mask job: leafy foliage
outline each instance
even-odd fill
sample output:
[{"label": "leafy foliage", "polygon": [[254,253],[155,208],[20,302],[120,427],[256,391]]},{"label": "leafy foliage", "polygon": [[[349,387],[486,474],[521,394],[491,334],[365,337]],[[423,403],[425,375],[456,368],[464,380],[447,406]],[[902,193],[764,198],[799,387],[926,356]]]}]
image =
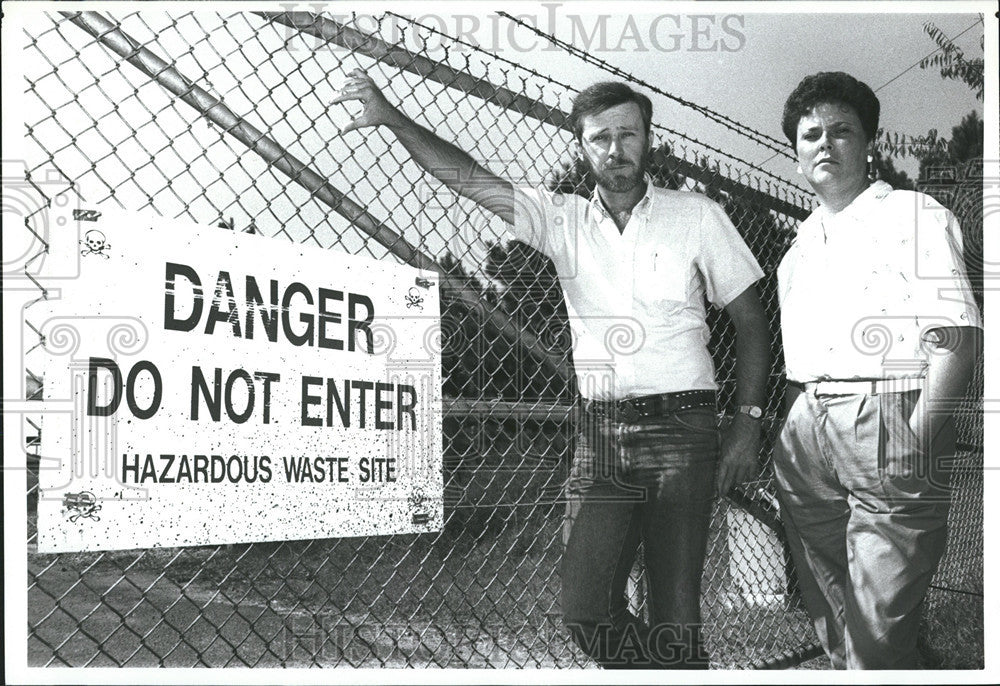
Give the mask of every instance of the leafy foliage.
[{"label": "leafy foliage", "polygon": [[952,129],[952,136],[945,151],[921,157],[917,190],[929,194],[954,213],[962,229],[966,268],[978,306],[983,308],[983,206],[984,194],[982,180],[983,174],[984,124],[977,112],[973,111],[964,117],[961,123]]},{"label": "leafy foliage", "polygon": [[[984,97],[984,58],[977,58],[967,59],[963,50],[950,39],[932,22],[925,22],[924,28],[925,33],[938,45],[939,50],[920,61],[919,66],[923,68],[938,67],[943,78],[962,81],[974,91],[978,100],[983,101]],[[980,36],[980,51],[984,49],[984,37]]]},{"label": "leafy foliage", "polygon": [[[572,390],[564,381],[544,375],[538,364],[526,351],[522,342],[512,348],[487,329],[460,304],[450,289],[442,292],[442,356],[443,392],[446,397],[482,398],[510,400],[541,399],[553,400],[569,398]],[[471,291],[489,307],[501,310],[518,329],[529,333],[547,352],[568,357],[571,347],[567,314],[553,265],[548,258],[520,242],[513,241],[507,246],[489,244],[485,272],[489,279],[485,285],[464,270],[461,263],[448,251],[439,262],[461,287]]]},{"label": "leafy foliage", "polygon": [[[920,69],[939,68],[942,78],[961,81],[971,88],[979,101],[984,101],[984,59],[980,57],[968,59],[963,51],[932,22],[926,22],[923,30],[938,46],[938,50],[919,62]],[[939,138],[936,128],[929,130],[927,134],[914,136],[881,130],[877,134],[876,147],[890,157],[901,158],[911,156],[923,159],[924,157],[936,158],[947,154],[951,144],[947,139]],[[980,52],[984,46],[984,36],[980,35]]]},{"label": "leafy foliage", "polygon": [[[931,196],[954,213],[961,226],[966,266],[976,300],[982,310],[983,303],[983,183],[984,122],[976,111],[971,111],[951,130],[951,139],[939,138],[936,130],[930,130],[926,136],[902,136],[881,131],[876,145],[875,166],[882,178],[897,188],[914,188]],[[940,48],[919,63],[920,68],[937,68],[944,79],[961,81],[970,87],[981,102],[984,97],[984,58],[967,58],[965,53],[932,22],[926,22],[923,30]],[[891,160],[911,155],[919,159],[918,181],[913,185],[907,176],[896,171]],[[985,44],[980,36],[980,51]]]},{"label": "leafy foliage", "polygon": [[938,137],[937,129],[930,129],[926,135],[919,135],[915,136],[887,131],[880,128],[876,135],[875,147],[879,152],[883,152],[890,157],[900,158],[911,157],[921,157],[928,154],[934,154],[947,149],[948,141]]},{"label": "leafy foliage", "polygon": [[904,171],[896,169],[891,157],[884,155],[881,150],[877,149],[873,152],[871,166],[875,177],[886,182],[894,188],[898,189],[911,190],[915,188],[914,183]]}]

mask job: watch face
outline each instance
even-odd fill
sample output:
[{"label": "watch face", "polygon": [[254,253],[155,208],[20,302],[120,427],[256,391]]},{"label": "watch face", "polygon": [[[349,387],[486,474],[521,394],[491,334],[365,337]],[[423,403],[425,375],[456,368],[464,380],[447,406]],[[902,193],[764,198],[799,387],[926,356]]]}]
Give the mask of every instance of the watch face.
[{"label": "watch face", "polygon": [[763,410],[758,406],[748,405],[740,406],[739,410],[754,419],[760,419],[763,415]]}]

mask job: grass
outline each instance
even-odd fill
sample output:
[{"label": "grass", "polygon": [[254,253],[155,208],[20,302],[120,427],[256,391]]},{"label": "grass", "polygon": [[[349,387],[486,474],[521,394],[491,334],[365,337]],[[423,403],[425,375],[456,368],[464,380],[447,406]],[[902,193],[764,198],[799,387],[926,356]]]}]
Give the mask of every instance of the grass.
[{"label": "grass", "polygon": [[[574,648],[560,625],[558,564],[561,553],[561,505],[556,498],[562,474],[559,464],[526,462],[524,469],[511,469],[501,460],[482,460],[451,472],[447,483],[457,497],[448,502],[444,529],[436,534],[281,542],[192,548],[53,555],[29,554],[29,659],[31,664],[212,666],[345,665],[363,666],[554,667],[593,666]],[[757,534],[719,508],[714,518],[703,590],[703,609],[708,647],[717,667],[746,667],[811,643],[812,629],[794,597],[779,594],[759,603],[742,596],[733,572],[727,525],[736,521],[736,540]],[[952,538],[935,585],[928,599],[923,646],[928,666],[965,669],[983,667],[982,572],[982,483],[970,469],[952,509]],[[829,668],[821,657],[806,664],[804,668]],[[757,574],[774,573],[765,564]]]}]

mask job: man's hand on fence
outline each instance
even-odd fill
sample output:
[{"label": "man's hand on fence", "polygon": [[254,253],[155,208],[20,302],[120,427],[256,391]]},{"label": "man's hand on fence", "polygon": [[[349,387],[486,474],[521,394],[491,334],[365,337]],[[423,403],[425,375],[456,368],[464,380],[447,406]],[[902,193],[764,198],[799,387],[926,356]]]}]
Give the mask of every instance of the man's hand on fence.
[{"label": "man's hand on fence", "polygon": [[363,71],[356,69],[350,72],[340,94],[331,101],[335,104],[357,99],[363,103],[363,111],[341,130],[341,134],[360,128],[383,125],[390,129],[418,166],[457,193],[476,202],[509,224],[514,224],[515,194],[519,191],[507,180],[499,177],[478,163],[466,152],[410,119],[398,109],[390,104],[371,78]]},{"label": "man's hand on fence", "polygon": [[724,497],[735,486],[742,483],[752,476],[758,465],[758,458],[761,442],[761,428],[759,422],[748,418],[738,413],[724,433],[722,438],[720,463],[716,483],[716,497]]},{"label": "man's hand on fence", "polygon": [[350,72],[338,96],[332,99],[333,104],[356,100],[360,101],[363,106],[363,111],[349,123],[341,129],[341,134],[360,128],[383,125],[390,126],[403,124],[409,120],[395,107],[391,105],[371,78],[359,68]]}]

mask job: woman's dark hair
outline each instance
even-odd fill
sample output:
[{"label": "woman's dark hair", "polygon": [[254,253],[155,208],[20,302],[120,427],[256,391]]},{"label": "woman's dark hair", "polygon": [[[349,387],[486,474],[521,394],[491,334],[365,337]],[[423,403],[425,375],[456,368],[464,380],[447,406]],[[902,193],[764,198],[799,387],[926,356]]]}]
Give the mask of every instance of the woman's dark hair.
[{"label": "woman's dark hair", "polygon": [[819,104],[830,103],[842,104],[851,107],[858,116],[869,141],[874,140],[878,128],[880,104],[872,89],[866,84],[843,72],[820,72],[803,79],[789,96],[785,104],[782,119],[782,129],[792,146],[796,146],[797,130],[800,119]]},{"label": "woman's dark hair", "polygon": [[647,137],[650,131],[652,112],[652,103],[648,97],[631,89],[628,85],[618,82],[600,82],[587,87],[578,94],[574,100],[569,119],[572,129],[578,141],[582,141],[582,121],[584,117],[602,112],[612,107],[631,102],[636,103],[640,109]]}]

